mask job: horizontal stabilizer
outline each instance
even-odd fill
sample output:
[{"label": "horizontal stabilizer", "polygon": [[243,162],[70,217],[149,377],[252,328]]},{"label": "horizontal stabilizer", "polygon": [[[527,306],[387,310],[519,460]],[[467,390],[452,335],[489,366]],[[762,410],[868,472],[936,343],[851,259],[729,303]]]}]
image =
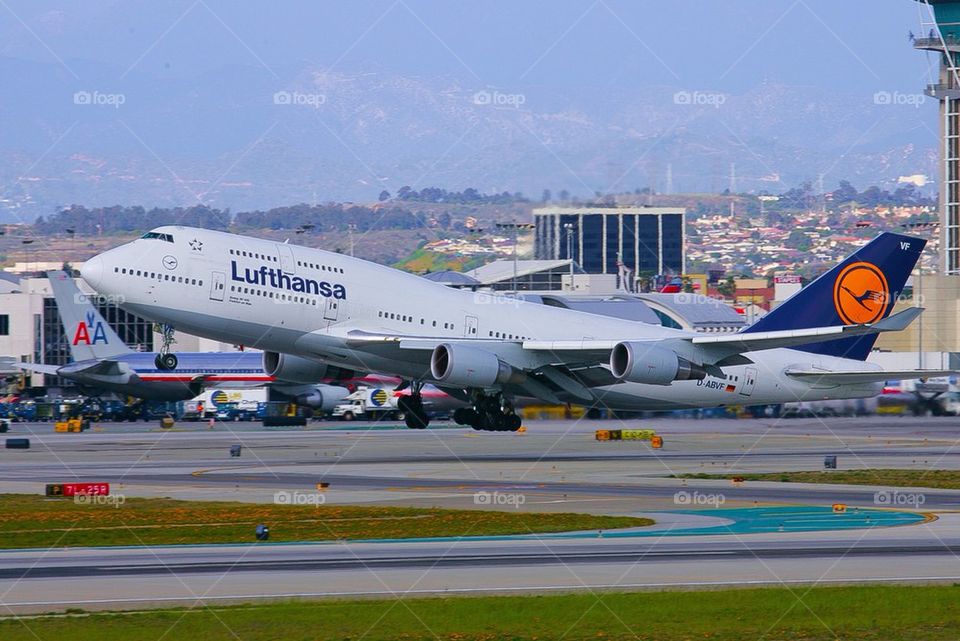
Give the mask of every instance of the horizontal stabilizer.
[{"label": "horizontal stabilizer", "polygon": [[749,333],[741,333],[713,336],[698,336],[688,339],[693,345],[705,348],[711,352],[716,351],[714,359],[732,354],[778,348],[793,347],[818,342],[831,341],[853,337],[903,330],[922,313],[923,308],[910,308],[872,324],[848,325]]},{"label": "horizontal stabilizer", "polygon": [[20,369],[36,372],[49,375],[57,375],[61,366],[32,363],[30,362],[18,362],[17,365]]},{"label": "horizontal stabilizer", "polygon": [[944,377],[958,374],[960,372],[953,370],[918,370],[881,370],[859,371],[840,371],[830,372],[814,370],[786,370],[786,375],[808,383],[835,384],[859,384],[874,383],[899,380],[924,379]]}]

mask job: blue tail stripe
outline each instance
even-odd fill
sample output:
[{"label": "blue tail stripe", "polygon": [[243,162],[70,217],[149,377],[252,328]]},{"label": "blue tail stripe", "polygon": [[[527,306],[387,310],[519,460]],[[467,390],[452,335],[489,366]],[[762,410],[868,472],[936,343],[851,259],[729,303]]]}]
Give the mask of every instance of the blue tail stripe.
[{"label": "blue tail stripe", "polygon": [[[890,314],[926,244],[924,239],[894,233],[884,232],[835,267],[798,292],[758,321],[742,332],[748,333],[845,325],[863,322],[876,322]],[[808,352],[860,360],[865,360],[875,344],[877,334],[847,339],[809,344],[796,348]],[[846,277],[852,270],[861,270],[876,284],[866,289],[845,287]],[[885,280],[886,292],[877,291]],[[852,317],[841,318],[841,309]]]}]

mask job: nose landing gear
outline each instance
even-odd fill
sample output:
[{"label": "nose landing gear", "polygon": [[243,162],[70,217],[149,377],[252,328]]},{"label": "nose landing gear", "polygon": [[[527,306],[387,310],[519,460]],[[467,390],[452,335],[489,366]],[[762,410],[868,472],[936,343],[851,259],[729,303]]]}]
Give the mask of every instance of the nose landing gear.
[{"label": "nose landing gear", "polygon": [[521,426],[521,420],[510,403],[504,400],[501,394],[488,395],[482,392],[476,392],[474,396],[474,406],[470,408],[460,408],[454,412],[454,420],[457,424],[472,426],[475,430],[488,431],[517,431]]},{"label": "nose landing gear", "polygon": [[174,327],[168,324],[158,324],[153,328],[161,334],[161,347],[155,359],[155,364],[158,370],[171,371],[176,369],[178,365],[178,357],[170,351],[172,344],[176,342],[174,336]]}]

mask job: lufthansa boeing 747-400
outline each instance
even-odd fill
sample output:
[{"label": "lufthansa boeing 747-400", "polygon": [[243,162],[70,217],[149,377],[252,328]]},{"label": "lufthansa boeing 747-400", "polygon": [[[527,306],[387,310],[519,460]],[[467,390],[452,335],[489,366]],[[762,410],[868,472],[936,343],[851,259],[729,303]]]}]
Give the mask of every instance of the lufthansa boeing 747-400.
[{"label": "lufthansa boeing 747-400", "polygon": [[[376,371],[401,377],[411,389],[402,406],[409,428],[424,428],[429,422],[419,393],[429,382],[471,405],[456,412],[456,422],[487,430],[515,430],[521,424],[513,409],[513,398],[524,397],[625,410],[691,408],[869,397],[878,394],[885,380],[946,375],[934,370],[885,371],[864,361],[881,332],[904,330],[923,310],[915,308],[889,315],[926,243],[922,239],[884,232],[754,324],[736,334],[708,335],[449,288],[397,270],[333,252],[202,229],[166,225],[88,261],[80,273],[100,293],[117,297],[128,311],[197,335],[264,349],[274,377],[300,381],[343,377],[351,371]],[[168,353],[163,366],[176,369],[176,355]]]}]

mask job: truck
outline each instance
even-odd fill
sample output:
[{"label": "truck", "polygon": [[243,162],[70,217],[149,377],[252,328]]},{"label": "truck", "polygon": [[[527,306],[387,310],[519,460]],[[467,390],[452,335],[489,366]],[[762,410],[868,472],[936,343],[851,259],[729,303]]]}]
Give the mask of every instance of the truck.
[{"label": "truck", "polygon": [[363,418],[375,420],[397,420],[401,415],[396,404],[396,398],[391,390],[385,388],[361,386],[354,392],[346,396],[343,403],[336,405],[331,413],[331,417],[347,421]]},{"label": "truck", "polygon": [[267,400],[267,389],[262,388],[209,390],[188,401],[182,401],[178,413],[181,420],[191,421],[206,420],[213,418],[221,420],[255,420],[261,407]]}]

